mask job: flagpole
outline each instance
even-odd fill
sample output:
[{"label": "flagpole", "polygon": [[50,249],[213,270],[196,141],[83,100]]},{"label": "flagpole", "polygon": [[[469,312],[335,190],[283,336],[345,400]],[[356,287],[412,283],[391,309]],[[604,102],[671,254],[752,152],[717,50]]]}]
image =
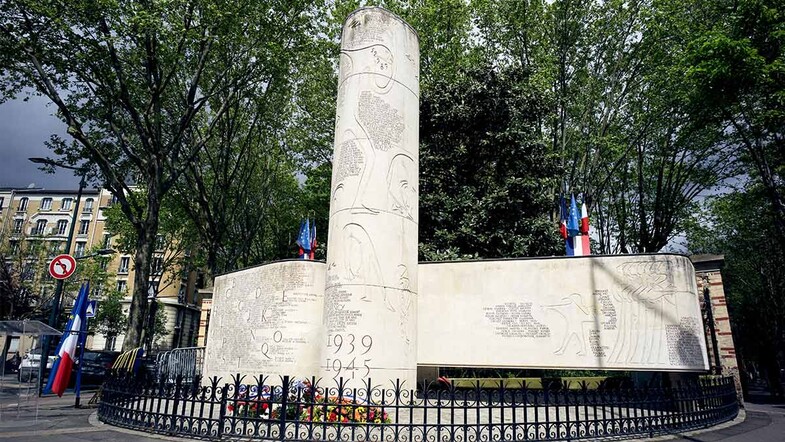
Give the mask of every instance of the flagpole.
[{"label": "flagpole", "polygon": [[[80,347],[77,368],[74,392],[75,390],[75,399],[74,408],[80,408],[80,398],[82,374],[82,370],[84,353],[88,328],[88,322],[89,320],[86,313],[79,332],[79,341]],[[89,279],[87,282],[87,299],[89,299]]]},{"label": "flagpole", "polygon": [[86,343],[87,327],[86,328],[87,320],[86,316],[85,318],[83,330],[79,332],[80,347],[79,356],[79,361],[77,367],[75,386],[75,401],[74,408],[80,408],[80,394],[81,390],[82,370],[84,352],[84,348]]}]

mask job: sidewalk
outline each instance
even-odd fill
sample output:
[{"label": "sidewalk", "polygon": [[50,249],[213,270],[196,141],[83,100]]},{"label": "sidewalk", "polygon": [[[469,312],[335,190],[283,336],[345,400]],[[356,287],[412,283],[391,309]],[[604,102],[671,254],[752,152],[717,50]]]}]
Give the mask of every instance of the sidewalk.
[{"label": "sidewalk", "polygon": [[[36,397],[36,388],[34,384],[21,384],[10,374],[1,380],[3,381],[0,390],[0,441],[95,441],[115,440],[132,442],[150,440],[146,435],[135,436],[113,431],[111,426],[92,426],[87,418],[95,412],[96,408],[74,408],[75,397],[72,390],[67,390],[65,395],[61,398],[54,395],[46,395],[40,398]],[[81,403],[86,405],[95,392],[95,387],[83,391],[81,395]]]},{"label": "sidewalk", "polygon": [[746,402],[746,418],[742,423],[726,428],[711,431],[686,437],[677,438],[676,441],[702,442],[713,442],[717,441],[728,442],[780,442],[785,441],[785,402],[773,400],[767,393],[751,391],[750,399]]}]

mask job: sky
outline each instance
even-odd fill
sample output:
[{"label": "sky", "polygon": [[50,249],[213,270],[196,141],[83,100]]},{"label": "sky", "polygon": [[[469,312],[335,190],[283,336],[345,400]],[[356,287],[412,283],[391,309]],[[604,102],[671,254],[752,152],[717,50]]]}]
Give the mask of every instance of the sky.
[{"label": "sky", "polygon": [[38,170],[38,166],[27,159],[31,157],[52,157],[51,152],[45,145],[51,134],[56,133],[68,140],[65,124],[54,116],[54,106],[48,105],[48,100],[40,97],[32,97],[26,102],[20,99],[0,104],[0,187],[26,187],[31,184],[51,190],[78,188],[79,179],[69,170],[60,170],[53,174],[48,174]]}]

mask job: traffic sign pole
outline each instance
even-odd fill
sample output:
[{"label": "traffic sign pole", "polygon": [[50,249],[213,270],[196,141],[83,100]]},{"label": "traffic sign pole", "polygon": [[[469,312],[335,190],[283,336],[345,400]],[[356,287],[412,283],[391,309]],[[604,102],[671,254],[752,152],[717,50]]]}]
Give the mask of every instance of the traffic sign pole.
[{"label": "traffic sign pole", "polygon": [[[78,218],[78,214],[82,193],[85,186],[85,173],[83,172],[81,177],[74,209],[65,247],[65,253],[69,253],[72,245],[75,227]],[[49,325],[57,330],[57,319],[59,315],[61,298],[64,284],[64,280],[59,279],[57,283],[53,301],[52,302],[52,308],[49,320]],[[38,396],[42,396],[44,385],[43,375],[47,364],[50,351],[50,340],[49,336],[44,336],[42,345],[41,360],[39,364],[39,387]]]}]

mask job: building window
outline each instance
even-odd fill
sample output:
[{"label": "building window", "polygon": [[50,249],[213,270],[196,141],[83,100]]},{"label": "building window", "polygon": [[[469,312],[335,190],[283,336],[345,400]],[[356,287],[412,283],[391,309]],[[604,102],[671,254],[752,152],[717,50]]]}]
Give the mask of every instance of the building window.
[{"label": "building window", "polygon": [[46,227],[47,221],[45,220],[37,220],[35,228],[32,233],[34,235],[44,235]]},{"label": "building window", "polygon": [[160,282],[156,281],[149,281],[148,290],[148,299],[153,299],[158,296],[157,295],[159,291],[159,286]]},{"label": "building window", "polygon": [[53,243],[52,241],[51,252],[54,256],[55,255],[62,253],[64,249],[65,243],[60,241],[54,241]]},{"label": "building window", "polygon": [[121,292],[125,292],[127,288],[127,281],[123,280],[118,280],[117,283],[117,291]]},{"label": "building window", "polygon": [[93,208],[93,201],[95,201],[91,198],[89,198],[85,200],[84,209],[83,207],[83,212],[91,212]]},{"label": "building window", "polygon": [[128,273],[130,258],[128,257],[121,257],[120,264],[118,269],[118,273]]},{"label": "building window", "polygon": [[151,273],[154,275],[159,275],[162,273],[163,265],[163,257],[157,256],[159,257],[153,257],[152,262],[151,269]]},{"label": "building window", "polygon": [[71,198],[64,198],[61,203],[61,206],[60,210],[65,211],[69,211],[71,210],[72,200]]},{"label": "building window", "polygon": [[155,246],[155,250],[162,251],[165,249],[165,243],[164,236],[162,235],[157,235],[156,237]]},{"label": "building window", "polygon": [[4,202],[4,197],[0,197],[0,210],[4,209],[3,208]]},{"label": "building window", "polygon": [[75,251],[75,255],[76,257],[80,257],[84,255],[85,253],[86,242],[77,242],[76,244]]},{"label": "building window", "polygon": [[18,211],[23,211],[27,210],[28,200],[27,196],[23,198],[21,198],[19,202]]},{"label": "building window", "polygon": [[102,248],[105,249],[110,249],[112,245],[112,240],[111,233],[104,233],[103,237]]},{"label": "building window", "polygon": [[111,207],[112,206],[118,202],[118,198],[114,195],[112,195],[109,201],[109,204],[107,204]]},{"label": "building window", "polygon": [[78,234],[81,235],[85,235],[88,233],[90,221],[88,220],[82,220],[80,223]]},{"label": "building window", "polygon": [[52,206],[52,198],[43,198],[41,205],[41,210],[51,210]]},{"label": "building window", "polygon": [[66,234],[67,227],[68,223],[69,222],[65,220],[61,220],[57,222],[57,235],[58,235],[62,236]]},{"label": "building window", "polygon": [[13,229],[13,233],[18,234],[22,232],[23,224],[24,224],[24,220],[20,219],[16,219],[14,220]]}]

